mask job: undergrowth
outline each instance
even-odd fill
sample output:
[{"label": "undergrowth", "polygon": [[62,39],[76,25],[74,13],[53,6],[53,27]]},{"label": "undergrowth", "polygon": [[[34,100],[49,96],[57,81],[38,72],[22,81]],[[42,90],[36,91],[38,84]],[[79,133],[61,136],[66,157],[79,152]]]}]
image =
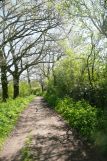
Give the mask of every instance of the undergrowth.
[{"label": "undergrowth", "polygon": [[101,108],[93,107],[87,102],[84,100],[76,101],[69,97],[59,98],[53,95],[55,94],[53,92],[50,96],[47,92],[44,98],[45,98],[49,104],[50,106],[51,104],[60,115],[67,121],[70,126],[74,128],[83,139],[89,142],[96,147],[98,151],[102,154],[107,157],[107,134],[106,136],[107,130],[107,112],[103,111]]},{"label": "undergrowth", "polygon": [[12,130],[14,127],[18,118],[19,118],[20,113],[26,108],[28,103],[32,101],[31,100],[35,97],[33,96],[27,96],[29,97],[21,98],[21,97],[14,100],[10,99],[6,101],[8,102],[4,103],[1,102],[0,105],[0,148],[1,148],[6,138]]},{"label": "undergrowth", "polygon": [[28,138],[24,146],[21,151],[21,159],[19,160],[24,161],[33,161],[31,153],[30,143],[31,145],[32,138]]},{"label": "undergrowth", "polygon": [[61,114],[70,125],[71,126],[76,129],[79,134],[89,141],[93,141],[94,137],[94,135],[98,129],[104,128],[103,127],[103,112],[101,110],[94,107],[93,107],[84,100],[78,101],[76,102],[72,99],[68,97],[67,97],[62,100],[60,99],[57,104],[55,108],[57,112]]}]

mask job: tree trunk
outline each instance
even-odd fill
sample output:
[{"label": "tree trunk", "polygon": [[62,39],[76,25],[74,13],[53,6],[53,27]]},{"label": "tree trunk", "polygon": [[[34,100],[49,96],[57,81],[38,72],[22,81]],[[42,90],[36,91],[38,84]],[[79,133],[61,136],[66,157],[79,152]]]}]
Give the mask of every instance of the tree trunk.
[{"label": "tree trunk", "polygon": [[31,95],[31,90],[32,88],[31,83],[30,76],[28,68],[27,69],[27,76],[29,88],[30,93]]},{"label": "tree trunk", "polygon": [[42,94],[44,91],[44,85],[45,84],[41,83]]},{"label": "tree trunk", "polygon": [[1,49],[0,51],[0,64],[1,74],[1,78],[2,92],[2,100],[5,101],[6,101],[6,100],[8,97],[8,86],[7,73],[6,61],[3,55],[3,51]]},{"label": "tree trunk", "polygon": [[2,91],[2,100],[5,102],[8,97],[8,85],[7,74],[6,67],[5,66],[1,66],[1,77]]},{"label": "tree trunk", "polygon": [[19,76],[14,75],[13,80],[14,93],[13,96],[14,99],[18,97],[19,95]]}]

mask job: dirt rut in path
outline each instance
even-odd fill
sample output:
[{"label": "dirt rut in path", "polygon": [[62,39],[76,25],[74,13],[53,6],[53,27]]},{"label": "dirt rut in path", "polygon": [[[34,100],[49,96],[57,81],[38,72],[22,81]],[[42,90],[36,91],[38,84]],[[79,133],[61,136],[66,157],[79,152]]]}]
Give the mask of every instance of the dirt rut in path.
[{"label": "dirt rut in path", "polygon": [[5,144],[3,150],[0,155],[0,161],[24,161],[22,160],[21,159],[21,155],[20,151],[24,146],[24,144],[29,136],[32,137],[32,142],[31,146],[32,152],[33,157],[32,158],[33,161],[100,161],[99,158],[95,157],[94,153],[88,153],[90,152],[86,150],[86,148],[80,140],[75,138],[73,132],[69,130],[67,134],[67,130],[68,128],[66,124],[63,120],[62,120],[60,116],[58,115],[52,110],[48,108],[42,97],[37,97],[29,106],[29,108],[27,109],[22,113],[20,118],[16,127],[9,138],[8,139]]}]

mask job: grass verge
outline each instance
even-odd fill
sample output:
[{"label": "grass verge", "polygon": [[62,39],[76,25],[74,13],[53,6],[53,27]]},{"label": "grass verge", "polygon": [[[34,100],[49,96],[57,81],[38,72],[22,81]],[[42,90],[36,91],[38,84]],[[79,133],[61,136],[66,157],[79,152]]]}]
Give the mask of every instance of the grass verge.
[{"label": "grass verge", "polygon": [[28,103],[30,103],[34,97],[35,96],[27,96],[29,97],[22,98],[20,97],[14,100],[10,99],[6,101],[8,102],[4,103],[0,103],[0,149],[1,149],[5,140],[8,136],[14,127],[16,123],[18,118],[19,118],[20,113],[27,107]]}]

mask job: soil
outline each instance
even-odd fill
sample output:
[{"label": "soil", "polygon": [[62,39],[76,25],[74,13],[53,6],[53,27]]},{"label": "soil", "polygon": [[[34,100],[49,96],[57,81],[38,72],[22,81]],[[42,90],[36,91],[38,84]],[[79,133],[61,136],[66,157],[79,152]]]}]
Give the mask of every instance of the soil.
[{"label": "soil", "polygon": [[53,109],[49,108],[47,104],[42,97],[36,97],[33,101],[28,107],[21,115],[16,126],[4,145],[4,147],[0,154],[0,161],[22,161],[21,158],[21,150],[25,145],[26,142],[29,137],[32,137],[32,141],[30,146],[32,150],[33,160],[36,161],[105,161],[104,159],[100,158],[100,156],[96,154],[96,151],[95,151],[85,144],[75,135],[75,133],[67,124]]}]

